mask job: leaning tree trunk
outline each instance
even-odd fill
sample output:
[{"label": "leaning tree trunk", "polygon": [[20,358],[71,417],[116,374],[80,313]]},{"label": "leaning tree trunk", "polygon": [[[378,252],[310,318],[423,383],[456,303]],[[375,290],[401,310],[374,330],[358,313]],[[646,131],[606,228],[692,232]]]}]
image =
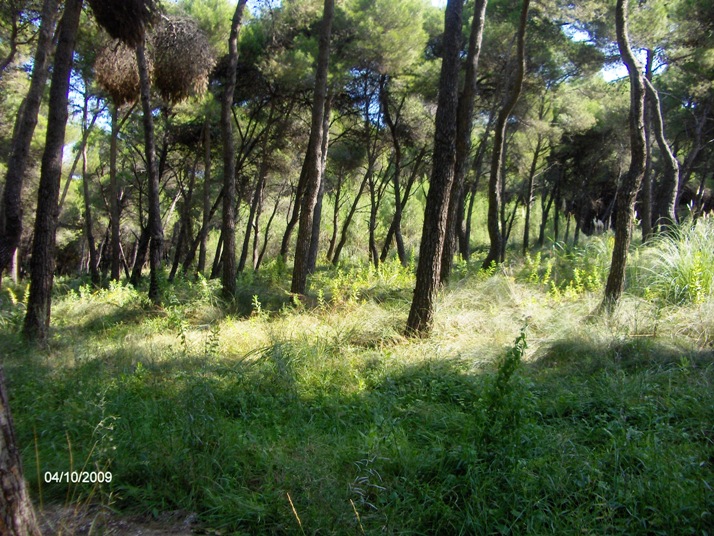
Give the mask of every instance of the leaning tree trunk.
[{"label": "leaning tree trunk", "polygon": [[40,531],[26,485],[24,481],[20,454],[15,436],[13,418],[10,410],[3,368],[0,366],[0,481],[2,488],[2,500],[0,500],[0,533],[4,536],[42,536]]},{"label": "leaning tree trunk", "polygon": [[632,236],[633,213],[634,203],[644,174],[646,155],[645,151],[644,112],[645,83],[641,72],[630,47],[627,26],[627,18],[628,0],[618,0],[616,10],[616,28],[618,45],[623,62],[628,69],[630,84],[630,103],[629,122],[631,153],[631,161],[629,169],[617,190],[615,237],[615,241],[610,270],[602,303],[600,309],[609,314],[613,312],[624,289],[626,263],[628,250]]},{"label": "leaning tree trunk", "polygon": [[295,294],[304,294],[307,282],[309,249],[312,235],[312,222],[320,184],[320,174],[322,150],[323,123],[327,93],[327,81],[332,23],[334,18],[334,0],[325,0],[324,5],[322,26],[320,31],[318,57],[312,113],[311,129],[307,152],[303,166],[306,178],[305,189],[301,203],[298,231],[291,288],[291,292]]},{"label": "leaning tree trunk", "polygon": [[236,83],[238,58],[238,37],[242,20],[244,8],[247,0],[240,0],[237,5],[233,16],[229,41],[229,54],[228,77],[226,81],[221,101],[221,117],[220,121],[223,146],[224,184],[222,231],[223,245],[222,260],[223,264],[222,283],[223,294],[229,297],[235,295],[236,285],[236,258],[235,235],[235,197],[236,193],[235,176],[235,154],[231,114]]},{"label": "leaning tree trunk", "polygon": [[24,322],[23,333],[26,338],[42,343],[47,341],[50,318],[51,297],[53,282],[56,229],[63,150],[65,142],[65,131],[68,115],[68,97],[74,50],[83,0],[67,0],[59,29],[59,34],[50,90],[48,118],[44,153],[42,159],[30,270],[31,282],[27,311]]},{"label": "leaning tree trunk", "polygon": [[407,335],[428,335],[433,324],[434,306],[439,282],[449,203],[449,196],[453,182],[456,147],[456,126],[458,102],[458,80],[463,0],[449,0],[446,5],[442,64],[439,85],[439,92],[434,142],[433,163],[430,185],[427,197],[414,294],[406,327]]},{"label": "leaning tree trunk", "polygon": [[665,208],[662,213],[658,214],[655,230],[663,230],[677,222],[675,213],[678,181],[680,172],[679,163],[666,140],[664,132],[664,124],[658,92],[646,77],[644,81],[651,109],[654,133],[660,152],[660,156],[664,168],[662,182],[662,201],[661,206]]},{"label": "leaning tree trunk", "polygon": [[10,155],[7,164],[0,219],[0,276],[11,261],[22,237],[22,186],[29,159],[29,153],[48,74],[48,65],[51,57],[52,41],[56,19],[58,0],[44,0],[31,80],[29,90],[19,110],[14,130]]},{"label": "leaning tree trunk", "polygon": [[516,104],[520,94],[525,72],[525,32],[530,0],[524,0],[522,8],[517,39],[517,69],[513,84],[512,92],[502,109],[499,113],[494,131],[494,139],[489,186],[488,221],[488,229],[490,241],[490,248],[486,258],[483,263],[483,268],[487,270],[492,264],[503,262],[505,249],[504,232],[499,221],[499,215],[503,201],[501,194],[503,178],[502,173],[505,139],[506,122]]},{"label": "leaning tree trunk", "polygon": [[[99,262],[93,231],[93,223],[89,185],[89,175],[87,169],[87,148],[86,145],[82,147],[82,177],[84,204],[85,231],[89,254],[89,269],[92,283],[96,286],[100,285]],[[84,111],[84,125],[86,125],[86,114],[87,110],[85,101]]]},{"label": "leaning tree trunk", "polygon": [[465,68],[465,81],[463,91],[459,97],[457,117],[456,151],[454,177],[449,200],[446,235],[443,248],[440,275],[440,283],[444,285],[448,281],[453,264],[454,256],[457,250],[457,224],[460,219],[460,212],[464,205],[463,200],[463,194],[465,179],[468,167],[469,154],[471,149],[471,137],[474,103],[477,85],[477,72],[484,26],[487,0],[476,0],[470,35],[469,46]]}]

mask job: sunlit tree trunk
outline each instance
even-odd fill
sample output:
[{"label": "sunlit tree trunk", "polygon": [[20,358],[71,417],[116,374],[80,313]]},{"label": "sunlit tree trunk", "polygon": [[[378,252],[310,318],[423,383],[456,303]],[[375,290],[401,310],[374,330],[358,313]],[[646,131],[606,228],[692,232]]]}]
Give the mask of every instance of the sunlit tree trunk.
[{"label": "sunlit tree trunk", "polygon": [[604,298],[600,308],[609,314],[613,312],[623,292],[628,249],[631,241],[634,215],[634,202],[644,174],[645,164],[644,104],[645,88],[643,76],[630,47],[627,26],[628,0],[617,0],[616,13],[616,28],[618,45],[623,62],[628,69],[630,84],[630,103],[629,122],[631,153],[631,161],[629,169],[617,190],[615,237],[615,241],[610,270],[606,285]]},{"label": "sunlit tree trunk", "polygon": [[504,179],[502,175],[506,125],[507,120],[516,104],[520,94],[525,72],[525,32],[530,0],[524,0],[522,7],[517,39],[517,69],[512,82],[513,86],[510,95],[499,113],[494,131],[494,141],[489,184],[488,213],[488,230],[490,241],[490,248],[486,258],[483,263],[483,268],[488,268],[494,263],[503,262],[505,249],[504,231],[499,220],[501,205],[504,201],[501,194]]},{"label": "sunlit tree trunk", "polygon": [[303,167],[306,176],[305,189],[301,202],[298,232],[291,288],[291,292],[298,294],[304,294],[306,289],[308,270],[308,261],[314,212],[320,185],[320,173],[322,154],[323,123],[327,93],[327,79],[329,60],[331,30],[334,16],[334,0],[325,0],[319,40],[319,44],[310,137]]},{"label": "sunlit tree trunk", "polygon": [[423,336],[428,334],[432,328],[435,302],[439,281],[443,246],[445,237],[450,193],[453,181],[456,146],[456,125],[458,102],[458,80],[463,0],[449,0],[446,7],[442,65],[441,70],[434,142],[433,165],[429,189],[427,197],[414,294],[406,327],[407,334]]},{"label": "sunlit tree trunk", "polygon": [[449,197],[449,204],[446,233],[442,256],[440,275],[440,281],[443,285],[448,281],[457,247],[457,228],[464,205],[463,193],[471,146],[471,138],[474,102],[476,92],[478,63],[480,54],[485,18],[487,0],[476,0],[469,41],[469,45],[465,67],[465,78],[464,87],[459,97],[457,117],[456,151],[454,177],[453,183]]},{"label": "sunlit tree trunk", "polygon": [[223,295],[228,296],[234,296],[236,288],[235,214],[235,175],[236,169],[231,110],[233,103],[237,75],[238,53],[238,37],[242,20],[244,8],[247,0],[239,0],[233,16],[229,41],[229,50],[228,77],[226,81],[221,101],[221,127],[223,147],[223,159],[224,185],[222,230],[223,246],[222,261],[223,265],[222,282]]}]

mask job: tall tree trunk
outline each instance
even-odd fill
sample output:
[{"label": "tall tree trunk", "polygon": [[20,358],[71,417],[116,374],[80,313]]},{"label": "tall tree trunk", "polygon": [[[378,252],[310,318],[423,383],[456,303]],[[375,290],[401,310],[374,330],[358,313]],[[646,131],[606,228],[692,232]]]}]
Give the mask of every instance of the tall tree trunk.
[{"label": "tall tree trunk", "polygon": [[[651,140],[654,106],[647,92],[645,96],[644,118],[646,159],[641,191],[641,211],[642,239],[643,243],[650,239],[653,233],[652,202],[652,142]],[[652,76],[652,71],[653,53],[651,49],[647,49],[645,72],[645,78],[651,82]]]},{"label": "tall tree trunk", "polygon": [[450,194],[454,176],[454,166],[456,155],[456,129],[458,101],[458,80],[463,0],[449,0],[446,7],[443,46],[443,55],[439,85],[439,91],[434,142],[433,163],[429,190],[427,197],[414,294],[406,327],[407,334],[423,336],[429,333],[433,324],[434,307],[440,276],[442,254],[445,237]]},{"label": "tall tree trunk", "polygon": [[329,132],[331,109],[332,95],[329,91],[325,103],[325,109],[323,119],[323,133],[321,143],[321,151],[319,188],[313,216],[312,228],[309,252],[308,257],[308,274],[314,273],[318,255],[321,224],[323,199],[325,190],[325,174],[329,145]]},{"label": "tall tree trunk", "polygon": [[658,92],[648,79],[644,79],[647,94],[650,102],[653,124],[653,129],[660,153],[664,170],[662,179],[661,200],[657,205],[662,207],[662,212],[658,211],[656,228],[661,230],[670,226],[676,222],[676,209],[677,187],[680,171],[679,163],[665,137],[664,130],[664,124]]},{"label": "tall tree trunk", "polygon": [[120,279],[120,220],[119,189],[117,173],[117,164],[119,125],[119,113],[118,106],[112,104],[111,109],[111,130],[109,163],[110,183],[111,256],[111,269],[110,276],[112,280],[117,281]]},{"label": "tall tree trunk", "polygon": [[55,241],[63,150],[65,141],[65,132],[68,115],[68,97],[74,50],[83,0],[67,0],[60,25],[57,49],[54,62],[50,92],[48,118],[45,145],[41,166],[41,170],[31,263],[31,281],[29,298],[23,331],[25,337],[43,344],[47,342],[51,305],[51,297],[55,264]]},{"label": "tall tree trunk", "polygon": [[397,110],[396,120],[393,118],[389,108],[389,98],[387,86],[387,76],[383,75],[380,81],[380,98],[383,118],[389,129],[392,140],[394,152],[394,170],[392,176],[392,181],[395,200],[395,213],[388,234],[388,240],[385,244],[380,259],[382,261],[386,260],[386,254],[392,237],[394,237],[397,245],[397,254],[402,266],[406,266],[407,261],[403,238],[401,231],[402,209],[401,189],[402,151],[401,143],[397,134],[397,125],[404,99]]},{"label": "tall tree trunk", "polygon": [[148,177],[148,223],[150,272],[149,299],[155,304],[160,304],[159,273],[161,269],[161,262],[163,246],[163,231],[160,210],[160,174],[156,159],[154,128],[152,110],[150,100],[150,84],[145,51],[145,37],[136,48],[136,55],[140,81],[146,165]]},{"label": "tall tree trunk", "polygon": [[202,193],[202,203],[203,207],[202,216],[202,225],[196,240],[190,248],[184,263],[183,268],[185,274],[194,260],[196,248],[199,248],[199,256],[197,268],[197,273],[202,273],[205,269],[207,250],[207,242],[208,232],[212,211],[210,199],[211,165],[211,146],[210,123],[207,115],[204,122],[203,140],[204,178]]},{"label": "tall tree trunk", "polygon": [[530,239],[530,222],[531,210],[533,202],[534,192],[534,181],[536,173],[537,165],[541,150],[543,139],[541,134],[537,134],[536,147],[529,171],[527,186],[525,206],[526,211],[525,216],[523,242],[523,254],[525,255],[529,247]]},{"label": "tall tree trunk", "polygon": [[644,79],[630,47],[627,26],[628,0],[617,0],[616,13],[616,28],[618,45],[623,62],[628,69],[630,84],[630,103],[629,122],[631,153],[631,161],[629,170],[622,180],[617,192],[616,210],[615,241],[610,270],[605,290],[604,298],[600,308],[609,314],[613,312],[624,289],[627,255],[632,235],[633,211],[635,199],[644,174],[645,162],[644,108],[645,86]]},{"label": "tall tree trunk", "polygon": [[446,284],[449,278],[455,254],[457,250],[457,229],[464,203],[463,195],[465,179],[467,173],[469,156],[471,148],[471,137],[474,103],[477,86],[477,72],[484,26],[487,0],[476,0],[470,34],[469,45],[465,67],[465,78],[464,87],[459,97],[457,116],[456,151],[454,177],[449,198],[449,203],[446,233],[442,255],[440,275],[440,284]]},{"label": "tall tree trunk", "polygon": [[517,39],[517,69],[514,77],[512,91],[500,112],[498,116],[494,132],[494,140],[489,187],[488,220],[488,229],[490,241],[490,248],[486,258],[483,263],[483,268],[488,268],[494,263],[499,263],[504,261],[505,242],[502,229],[499,220],[499,215],[503,201],[501,197],[501,192],[503,179],[502,170],[504,151],[506,123],[519,97],[525,72],[525,32],[530,0],[523,0]]},{"label": "tall tree trunk", "polygon": [[52,40],[57,14],[58,0],[44,0],[42,8],[40,25],[36,50],[33,62],[33,70],[29,90],[19,109],[14,129],[11,149],[7,165],[0,217],[0,275],[11,261],[22,236],[22,190],[24,178],[28,163],[31,143],[35,128],[48,74],[48,67],[52,51]]},{"label": "tall tree trunk", "polygon": [[323,122],[327,93],[327,80],[329,61],[331,29],[334,16],[334,0],[325,0],[319,40],[319,44],[310,137],[303,167],[306,177],[305,190],[301,202],[299,224],[291,288],[291,292],[297,294],[304,294],[306,289],[308,270],[308,261],[314,211],[320,185],[320,172],[322,155]]},{"label": "tall tree trunk", "polygon": [[[89,252],[89,270],[92,282],[95,286],[100,284],[100,276],[98,266],[99,261],[97,253],[93,231],[93,222],[91,208],[91,203],[89,185],[89,178],[87,168],[87,148],[85,143],[81,148],[82,156],[82,177],[84,204],[85,233]],[[85,99],[83,107],[83,113],[82,124],[84,129],[88,130],[87,120],[88,112],[88,100],[85,94]]]},{"label": "tall tree trunk", "polygon": [[236,287],[235,218],[235,194],[236,190],[235,179],[236,165],[231,112],[233,104],[237,73],[238,55],[238,38],[245,6],[247,0],[239,0],[233,16],[229,41],[229,54],[228,77],[226,81],[221,101],[221,127],[223,147],[224,186],[222,230],[223,246],[222,260],[223,264],[222,283],[223,294],[228,297],[232,297],[235,293]]},{"label": "tall tree trunk", "polygon": [[0,366],[0,478],[2,498],[0,502],[0,533],[4,536],[42,536],[24,479],[20,454],[15,435],[13,418],[11,413],[3,368]]},{"label": "tall tree trunk", "polygon": [[[459,225],[459,243],[460,253],[463,259],[468,261],[470,257],[470,238],[472,226],[473,209],[477,191],[482,173],[482,169],[485,156],[487,143],[493,123],[496,117],[494,111],[492,110],[483,133],[480,140],[476,155],[472,164],[473,175],[473,179],[468,188],[469,198],[468,210],[464,214],[460,213],[461,222]],[[464,195],[464,206],[465,204],[465,193]]]}]

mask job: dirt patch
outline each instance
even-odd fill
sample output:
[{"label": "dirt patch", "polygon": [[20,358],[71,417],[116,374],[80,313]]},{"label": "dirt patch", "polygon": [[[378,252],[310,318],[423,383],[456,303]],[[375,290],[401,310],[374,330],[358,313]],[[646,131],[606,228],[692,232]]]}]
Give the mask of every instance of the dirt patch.
[{"label": "dirt patch", "polygon": [[190,536],[199,531],[196,514],[179,510],[160,514],[156,519],[145,516],[124,516],[108,508],[97,505],[73,507],[58,505],[46,505],[44,509],[39,513],[39,517],[43,534],[49,536],[177,536]]}]

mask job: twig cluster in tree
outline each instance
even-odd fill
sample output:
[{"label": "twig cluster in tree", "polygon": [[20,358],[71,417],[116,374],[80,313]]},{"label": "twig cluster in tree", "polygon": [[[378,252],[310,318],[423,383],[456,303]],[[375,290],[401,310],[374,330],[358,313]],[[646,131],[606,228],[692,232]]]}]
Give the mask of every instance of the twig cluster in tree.
[{"label": "twig cluster in tree", "polygon": [[148,30],[155,20],[160,10],[160,2],[156,0],[88,0],[97,21],[113,38],[118,39],[130,46],[135,47],[140,44]]},{"label": "twig cluster in tree", "polygon": [[156,90],[163,99],[170,103],[176,103],[191,96],[203,94],[207,88],[210,74],[215,64],[215,58],[208,39],[195,22],[186,18],[164,18],[152,37],[154,53],[154,82]]},{"label": "twig cluster in tree", "polygon": [[[120,41],[113,40],[98,53],[95,65],[95,69],[98,85],[109,95],[116,106],[120,106],[135,101],[140,95],[140,83],[135,51]],[[148,70],[153,70],[153,63],[149,60]]]}]

